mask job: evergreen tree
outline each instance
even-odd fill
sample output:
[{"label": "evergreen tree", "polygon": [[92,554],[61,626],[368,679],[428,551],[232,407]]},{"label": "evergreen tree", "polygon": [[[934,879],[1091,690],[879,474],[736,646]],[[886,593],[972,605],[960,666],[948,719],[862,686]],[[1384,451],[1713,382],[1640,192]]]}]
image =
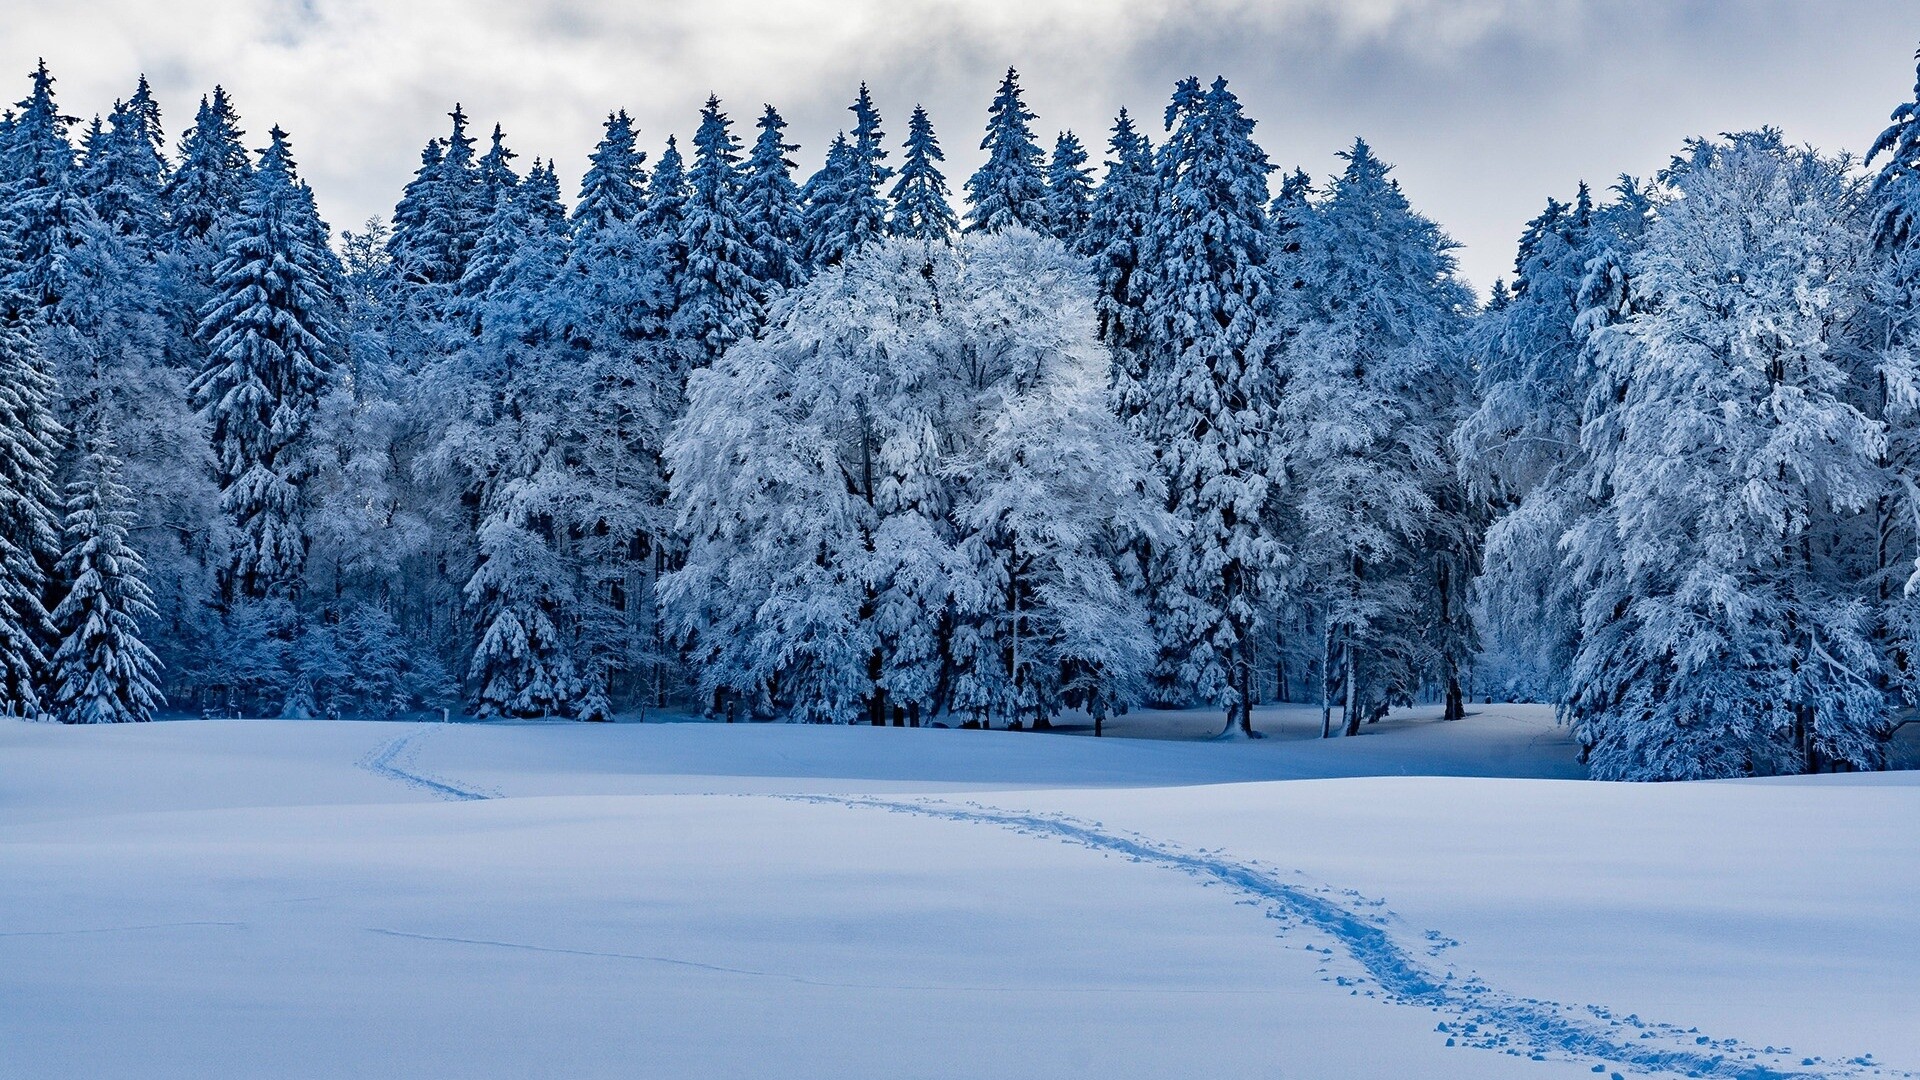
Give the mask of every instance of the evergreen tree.
[{"label": "evergreen tree", "polygon": [[1087,226],[1080,236],[1079,252],[1093,258],[1099,289],[1096,305],[1100,339],[1113,351],[1117,378],[1125,383],[1119,404],[1130,416],[1140,409],[1136,383],[1143,372],[1137,364],[1144,334],[1143,299],[1133,280],[1140,262],[1143,240],[1154,214],[1155,184],[1152,151],[1147,138],[1137,132],[1127,111],[1121,110],[1112,129],[1105,176],[1094,197]]},{"label": "evergreen tree", "polygon": [[167,208],[172,249],[179,252],[192,242],[214,235],[220,223],[238,215],[252,167],[242,139],[238,116],[223,88],[216,86],[211,98],[202,97],[193,125],[181,137],[178,166],[168,178],[162,196]]},{"label": "evergreen tree", "polygon": [[857,119],[850,139],[839,134],[831,145],[823,168],[808,182],[804,195],[806,199],[805,217],[811,263],[817,267],[835,266],[855,251],[886,235],[887,201],[882,187],[893,171],[881,163],[887,154],[882,144],[881,120],[865,84],[861,84],[855,103],[849,107]]},{"label": "evergreen tree", "polygon": [[78,244],[88,221],[95,217],[81,190],[68,130],[73,118],[60,113],[53,93],[54,79],[42,61],[32,75],[32,92],[18,104],[4,147],[0,147],[0,176],[6,181],[0,192],[0,229],[11,234],[13,245],[10,288],[33,304],[44,308],[58,302],[63,286],[65,254]]},{"label": "evergreen tree", "polygon": [[89,155],[85,185],[96,213],[114,231],[150,243],[158,239],[165,229],[166,215],[161,193],[168,176],[159,108],[143,75],[133,96],[126,101],[116,103],[97,155]]},{"label": "evergreen tree", "polygon": [[646,209],[636,224],[638,236],[654,245],[655,255],[664,271],[664,280],[670,289],[676,289],[687,264],[687,254],[684,239],[690,190],[676,138],[670,135],[648,184]]},{"label": "evergreen tree", "polygon": [[1876,140],[1866,159],[1868,166],[1883,154],[1888,157],[1871,183],[1869,194],[1875,201],[1872,231],[1876,245],[1883,250],[1920,248],[1920,70],[1917,70],[1913,100],[1902,103],[1893,110],[1889,125]]},{"label": "evergreen tree", "polygon": [[893,207],[888,234],[895,237],[945,242],[957,231],[958,221],[950,205],[948,184],[938,164],[945,158],[924,107],[916,105],[910,120],[904,160],[891,195]]},{"label": "evergreen tree", "polygon": [[307,541],[301,518],[300,486],[309,473],[304,436],[340,357],[339,270],[307,186],[299,179],[285,133],[276,126],[255,170],[224,260],[216,270],[214,297],[199,328],[211,360],[190,389],[208,413],[222,505],[235,533],[222,581],[229,599],[298,594]]},{"label": "evergreen tree", "polygon": [[520,178],[513,169],[511,162],[518,155],[506,146],[502,126],[496,123],[491,134],[489,151],[480,158],[476,166],[478,189],[476,197],[476,217],[484,223],[501,203],[511,195],[520,182]]},{"label": "evergreen tree", "polygon": [[583,178],[572,218],[576,232],[592,232],[616,223],[636,221],[644,214],[647,205],[646,190],[645,153],[635,148],[635,130],[625,109],[609,114],[604,124],[604,135],[590,157],[590,166]]},{"label": "evergreen tree", "polygon": [[747,159],[737,201],[739,220],[758,262],[757,293],[763,302],[776,290],[792,289],[806,277],[804,245],[805,229],[800,193],[792,178],[793,162],[786,156],[798,147],[784,142],[786,121],[768,104],[756,125],[760,132]]},{"label": "evergreen tree", "polygon": [[1145,297],[1143,430],[1153,445],[1166,483],[1168,508],[1181,525],[1181,537],[1156,552],[1157,596],[1164,672],[1226,710],[1229,723],[1250,734],[1261,601],[1284,560],[1261,515],[1271,493],[1266,441],[1273,409],[1272,333],[1262,320],[1270,299],[1265,218],[1267,158],[1251,139],[1252,126],[1222,78],[1206,91],[1191,77],[1179,84],[1166,116],[1171,135],[1157,162],[1159,197],[1141,261],[1139,292]]},{"label": "evergreen tree", "polygon": [[1091,215],[1093,184],[1087,167],[1088,155],[1079,140],[1070,130],[1058,136],[1047,170],[1047,212],[1052,234],[1072,247],[1078,247]]},{"label": "evergreen tree", "polygon": [[1048,216],[1045,185],[1040,163],[1043,155],[1035,141],[1030,123],[1036,116],[1023,105],[1016,71],[1010,66],[989,109],[988,127],[980,148],[989,154],[988,160],[965,184],[970,204],[966,231],[996,231],[1016,225],[1040,232],[1047,232]]},{"label": "evergreen tree", "polygon": [[54,420],[50,405],[54,389],[26,327],[27,304],[0,284],[0,713],[36,718],[42,709],[41,681],[46,672],[46,648],[53,635],[43,599],[47,569],[58,555],[59,543],[52,478],[54,457],[65,431]]},{"label": "evergreen tree", "polygon": [[132,495],[121,479],[121,466],[108,439],[97,435],[91,442],[77,479],[69,485],[64,535],[66,545],[57,570],[67,585],[67,593],[51,616],[59,642],[53,657],[51,705],[56,717],[68,723],[114,723],[146,721],[163,699],[156,682],[160,661],[142,640],[140,622],[157,616],[145,578],[146,563],[128,541],[128,530],[137,518],[131,510]]},{"label": "evergreen tree", "polygon": [[808,264],[817,269],[838,265],[851,251],[843,224],[847,216],[845,209],[850,197],[851,147],[842,131],[830,144],[822,167],[810,177],[801,192]]},{"label": "evergreen tree", "polygon": [[759,305],[753,294],[757,261],[736,202],[740,183],[738,143],[716,96],[709,96],[694,140],[696,149],[681,243],[686,252],[687,266],[677,285],[677,305],[673,320],[674,334],[693,345],[700,363],[709,363],[734,342],[751,336],[759,319]]},{"label": "evergreen tree", "polygon": [[880,129],[881,119],[866,85],[861,82],[855,102],[847,108],[855,115],[846,176],[847,199],[842,208],[844,216],[838,227],[845,237],[845,249],[851,251],[886,235],[887,201],[883,193],[885,184],[894,171],[881,163],[888,155],[883,143],[885,133]]},{"label": "evergreen tree", "polygon": [[470,253],[486,223],[481,176],[472,150],[476,140],[466,132],[467,118],[458,103],[449,115],[454,124],[448,138],[437,140],[423,153],[422,165],[397,206],[388,251],[400,280],[416,285],[446,288],[459,280]]}]

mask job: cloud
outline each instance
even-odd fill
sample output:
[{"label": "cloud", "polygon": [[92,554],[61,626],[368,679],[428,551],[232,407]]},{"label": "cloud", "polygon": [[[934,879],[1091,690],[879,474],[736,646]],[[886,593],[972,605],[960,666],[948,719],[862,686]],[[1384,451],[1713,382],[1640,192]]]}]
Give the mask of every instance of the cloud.
[{"label": "cloud", "polygon": [[456,99],[484,127],[499,119],[522,158],[555,157],[564,175],[578,175],[608,109],[629,108],[654,148],[671,132],[690,134],[699,104],[711,90],[743,121],[770,100],[790,118],[807,167],[848,118],[845,108],[861,78],[871,83],[896,142],[913,103],[926,103],[947,148],[956,187],[973,166],[986,104],[1005,65],[1019,65],[1043,135],[1070,126],[1096,147],[1118,106],[1155,119],[1174,79],[1189,73],[1229,76],[1275,161],[1325,175],[1355,134],[1364,134],[1392,161],[1414,202],[1467,244],[1463,264],[1482,287],[1505,269],[1518,228],[1551,193],[1565,198],[1578,180],[1653,171],[1685,136],[1777,122],[1793,137],[1831,148],[1864,146],[1911,84],[1911,40],[1920,29],[1905,0],[1860,0],[1837,6],[1777,0],[711,0],[704,3],[616,0],[180,0],[163,6],[146,0],[0,0],[0,79],[23,76],[40,54],[53,65],[67,112],[104,111],[146,71],[177,134],[201,94],[220,81],[232,92],[256,141],[276,121],[289,128],[307,175],[337,228],[387,211]]}]

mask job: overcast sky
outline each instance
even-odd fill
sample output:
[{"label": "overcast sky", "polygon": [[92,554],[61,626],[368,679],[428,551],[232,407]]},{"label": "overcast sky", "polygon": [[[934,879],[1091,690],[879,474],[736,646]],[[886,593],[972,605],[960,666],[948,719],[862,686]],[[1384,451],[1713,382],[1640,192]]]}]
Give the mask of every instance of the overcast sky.
[{"label": "overcast sky", "polygon": [[305,173],[336,230],[389,211],[427,139],[443,132],[456,99],[484,130],[498,119],[521,158],[555,157],[569,195],[609,108],[628,108],[652,154],[671,132],[687,140],[707,92],[718,93],[746,140],[763,101],[777,105],[792,123],[803,175],[814,168],[862,78],[870,83],[896,148],[914,103],[926,104],[947,152],[955,191],[982,157],[975,149],[999,73],[1017,65],[1046,145],[1059,128],[1074,128],[1098,157],[1114,110],[1127,105],[1155,132],[1171,85],[1182,75],[1228,76],[1274,162],[1324,177],[1339,166],[1334,154],[1362,134],[1391,162],[1413,202],[1463,243],[1463,268],[1481,290],[1509,269],[1514,236],[1549,194],[1568,198],[1576,182],[1656,171],[1686,136],[1772,124],[1826,150],[1864,150],[1912,88],[1920,9],[1912,0],[732,0],[170,0],[0,0],[0,87],[17,100],[37,55],[51,64],[65,112],[105,112],[145,71],[161,99],[170,139],[189,123],[198,97],[218,81],[232,93],[254,146],[275,121],[289,129]]}]

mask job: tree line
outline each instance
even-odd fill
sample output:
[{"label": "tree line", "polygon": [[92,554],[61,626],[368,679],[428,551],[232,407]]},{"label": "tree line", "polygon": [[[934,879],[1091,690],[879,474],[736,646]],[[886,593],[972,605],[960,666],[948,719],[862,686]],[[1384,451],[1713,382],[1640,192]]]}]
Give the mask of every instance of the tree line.
[{"label": "tree line", "polygon": [[1689,141],[1657,175],[1549,201],[1521,236],[1513,275],[1481,303],[1456,272],[1453,241],[1410,204],[1387,163],[1357,139],[1329,179],[1274,168],[1226,80],[1179,82],[1155,138],[1122,109],[1099,170],[1071,131],[1045,149],[1012,69],[992,97],[977,170],[957,210],[931,118],[916,106],[897,148],[864,84],[818,170],[800,180],[779,111],[765,106],[748,140],[709,96],[685,153],[673,136],[651,163],[626,112],[611,113],[569,208],[551,161],[520,167],[499,126],[482,140],[457,104],[390,216],[333,237],[279,127],[251,150],[234,103],[216,87],[172,149],[145,78],[103,120],[63,116],[44,63],[0,126],[0,700],[9,714],[83,722],[144,720],[158,710],[383,716],[451,706],[482,716],[595,718],[678,705],[730,718],[1042,728],[1068,709],[1103,718],[1135,705],[1211,703],[1246,734],[1260,700],[1316,702],[1329,735],[1421,699],[1462,716],[1470,694],[1556,702],[1600,777],[1675,778],[1877,766],[1914,688],[1920,308],[1920,103],[1903,103],[1865,162],[1792,145],[1773,129]]}]

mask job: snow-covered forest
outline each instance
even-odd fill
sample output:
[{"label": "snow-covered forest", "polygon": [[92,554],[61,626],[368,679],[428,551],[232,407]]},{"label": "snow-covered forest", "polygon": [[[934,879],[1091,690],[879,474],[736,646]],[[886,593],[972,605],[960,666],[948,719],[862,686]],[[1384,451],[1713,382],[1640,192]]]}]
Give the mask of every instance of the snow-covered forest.
[{"label": "snow-covered forest", "polygon": [[333,232],[301,175],[295,138],[213,89],[173,135],[143,77],[105,116],[69,117],[43,64],[0,125],[0,712],[82,724],[187,715],[606,717],[676,707],[734,720],[1033,728],[1075,709],[1100,720],[1139,704],[1210,704],[1249,733],[1256,702],[1314,703],[1326,734],[1353,733],[1399,704],[1493,699],[1555,702],[1600,778],[1698,778],[1880,766],[1895,723],[1920,700],[1920,289],[1920,85],[1865,158],[1821,153],[1768,128],[1687,142],[1659,172],[1553,194],[1519,239],[1513,273],[1482,302],[1457,274],[1450,237],[1411,203],[1381,151],[1356,139],[1330,178],[1271,162],[1226,80],[1182,80],[1153,121],[1121,111],[1103,141],[1045,131],[1010,69],[985,112],[980,170],[949,179],[932,117],[913,107],[902,138],[863,84],[810,174],[775,107],[735,115],[709,97],[684,142],[613,113],[578,185],[456,105],[387,219]]}]

